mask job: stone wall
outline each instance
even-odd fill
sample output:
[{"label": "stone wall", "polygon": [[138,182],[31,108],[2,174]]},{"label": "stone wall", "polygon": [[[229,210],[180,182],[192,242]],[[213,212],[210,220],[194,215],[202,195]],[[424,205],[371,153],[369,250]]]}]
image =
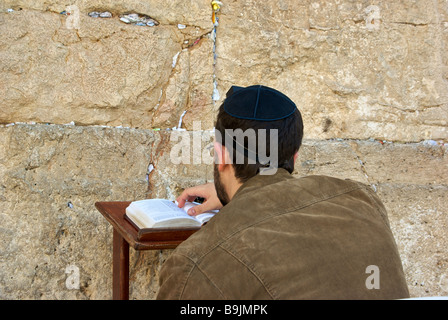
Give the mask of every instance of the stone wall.
[{"label": "stone wall", "polygon": [[[446,208],[448,169],[447,150],[448,100],[447,71],[448,1],[316,1],[224,1],[218,14],[219,25],[213,26],[210,0],[160,2],[152,0],[94,1],[21,1],[3,0],[0,4],[0,242],[0,299],[107,299],[111,298],[112,228],[95,209],[94,202],[161,197],[173,199],[183,188],[213,180],[212,168],[207,161],[173,164],[171,153],[175,144],[172,134],[182,127],[188,135],[203,134],[201,153],[209,144],[217,108],[231,85],[263,84],[277,88],[290,96],[302,112],[305,126],[305,139],[294,175],[323,174],[354,179],[372,185],[386,204],[412,296],[448,295],[448,212]],[[155,298],[159,268],[171,250],[137,252],[131,249],[131,297],[138,299]],[[155,21],[153,26],[122,22],[120,16],[133,13],[150,17]],[[80,270],[80,289],[68,289],[66,282],[70,265]],[[93,11],[112,13],[110,18],[88,16]]]}]

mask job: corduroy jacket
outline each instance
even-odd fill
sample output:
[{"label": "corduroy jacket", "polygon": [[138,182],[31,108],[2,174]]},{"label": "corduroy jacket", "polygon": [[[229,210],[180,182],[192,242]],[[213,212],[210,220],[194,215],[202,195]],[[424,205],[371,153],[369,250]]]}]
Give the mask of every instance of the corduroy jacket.
[{"label": "corduroy jacket", "polygon": [[278,169],[275,175],[257,175],[242,185],[228,204],[210,221],[173,251],[162,267],[159,277],[160,288],[156,299],[396,299],[409,297],[401,261],[384,206],[370,187],[358,182],[325,176],[311,176],[296,178],[283,169]]}]

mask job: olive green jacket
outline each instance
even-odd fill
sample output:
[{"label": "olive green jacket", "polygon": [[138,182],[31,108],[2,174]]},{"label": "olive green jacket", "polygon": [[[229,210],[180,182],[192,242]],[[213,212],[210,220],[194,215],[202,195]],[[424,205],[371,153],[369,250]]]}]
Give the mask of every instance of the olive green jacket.
[{"label": "olive green jacket", "polygon": [[157,299],[393,299],[409,297],[401,262],[384,206],[374,192],[366,185],[350,180],[343,180],[325,176],[292,177],[285,169],[279,169],[275,175],[257,175],[242,185],[233,198],[213,219],[175,249],[165,262],[159,275],[160,287]]}]

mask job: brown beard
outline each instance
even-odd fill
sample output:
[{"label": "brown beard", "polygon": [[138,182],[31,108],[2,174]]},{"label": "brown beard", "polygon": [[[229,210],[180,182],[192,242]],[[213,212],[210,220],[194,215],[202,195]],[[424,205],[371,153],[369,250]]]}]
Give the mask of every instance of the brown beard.
[{"label": "brown beard", "polygon": [[220,175],[217,164],[214,164],[214,183],[218,198],[223,206],[224,206],[230,202],[230,200],[226,191],[221,181],[220,176]]}]

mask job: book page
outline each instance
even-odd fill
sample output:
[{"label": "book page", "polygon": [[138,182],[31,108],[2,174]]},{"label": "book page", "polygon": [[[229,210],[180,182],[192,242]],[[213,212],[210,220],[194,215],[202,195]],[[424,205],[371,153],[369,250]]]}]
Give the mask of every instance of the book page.
[{"label": "book page", "polygon": [[195,218],[201,222],[201,224],[203,224],[211,219],[215,214],[216,213],[204,213],[197,215]]},{"label": "book page", "polygon": [[166,220],[180,217],[194,219],[188,215],[185,211],[180,208],[174,203],[168,200],[162,199],[145,199],[147,200],[136,201],[131,204],[144,213],[149,215],[153,219],[155,223]]},{"label": "book page", "polygon": [[[193,217],[202,223],[200,224],[202,224],[210,220],[215,214],[219,212],[219,210],[211,210],[197,215]],[[200,205],[200,203],[194,202],[189,202],[187,201],[182,209],[186,212],[188,212],[189,209],[195,206]],[[176,203],[177,206],[177,200],[175,203]]]},{"label": "book page", "polygon": [[[189,209],[195,206],[200,205],[200,203],[196,202],[192,202],[186,201],[184,207],[180,208],[182,209],[186,212],[188,212]],[[209,210],[211,211],[207,211],[201,214],[196,216],[196,218],[200,216],[200,215],[207,214],[207,215],[210,214],[212,215],[217,213],[220,211],[218,210]],[[176,206],[178,204],[177,201],[175,202]]]}]

